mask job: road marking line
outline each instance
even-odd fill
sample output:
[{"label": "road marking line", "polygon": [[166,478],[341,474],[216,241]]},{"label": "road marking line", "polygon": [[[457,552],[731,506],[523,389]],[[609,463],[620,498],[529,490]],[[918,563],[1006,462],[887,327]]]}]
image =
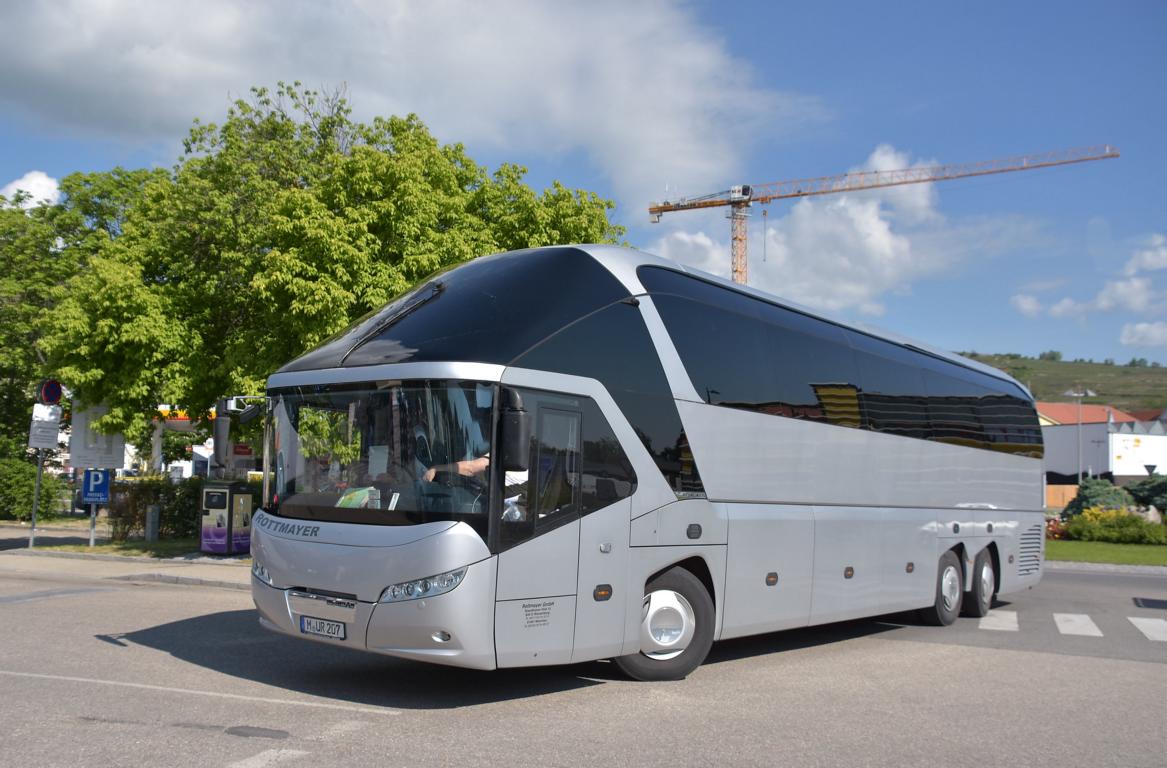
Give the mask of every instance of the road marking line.
[{"label": "road marking line", "polygon": [[1018,631],[1019,628],[1016,611],[991,610],[988,614],[979,620],[979,629],[999,631]]},{"label": "road marking line", "polygon": [[243,760],[228,764],[227,768],[261,768],[305,756],[310,753],[301,750],[283,749],[269,749],[252,756]]},{"label": "road marking line", "polygon": [[1053,616],[1059,632],[1064,635],[1099,637],[1104,635],[1087,614],[1076,614],[1054,613]]},{"label": "road marking line", "polygon": [[88,683],[172,693],[204,696],[254,702],[277,704],[385,715],[398,715],[402,713],[398,710],[362,707],[324,702],[303,701],[191,689],[91,678],[0,670],[0,674],[8,676],[69,682]]},{"label": "road marking line", "polygon": [[367,728],[371,724],[367,721],[361,720],[346,720],[334,724],[328,728],[321,734],[309,738],[310,741],[327,741],[351,735]]},{"label": "road marking line", "polygon": [[1129,621],[1151,641],[1167,642],[1167,620],[1163,619],[1139,617],[1128,617]]}]

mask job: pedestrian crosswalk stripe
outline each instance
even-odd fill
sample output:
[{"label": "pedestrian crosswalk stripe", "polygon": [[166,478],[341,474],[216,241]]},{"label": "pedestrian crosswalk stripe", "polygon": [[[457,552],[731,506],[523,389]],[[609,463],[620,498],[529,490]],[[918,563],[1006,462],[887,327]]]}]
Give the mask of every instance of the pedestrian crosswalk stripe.
[{"label": "pedestrian crosswalk stripe", "polygon": [[1014,611],[991,610],[988,614],[979,620],[979,628],[982,629],[1000,631],[1018,631],[1019,627],[1017,617],[1017,613]]},{"label": "pedestrian crosswalk stripe", "polygon": [[1167,642],[1167,620],[1155,618],[1137,617],[1128,617],[1128,620],[1141,632],[1149,639],[1153,641]]},{"label": "pedestrian crosswalk stripe", "polygon": [[1100,637],[1104,635],[1088,615],[1078,614],[1054,613],[1053,616],[1059,632],[1064,635],[1071,635],[1095,637]]}]

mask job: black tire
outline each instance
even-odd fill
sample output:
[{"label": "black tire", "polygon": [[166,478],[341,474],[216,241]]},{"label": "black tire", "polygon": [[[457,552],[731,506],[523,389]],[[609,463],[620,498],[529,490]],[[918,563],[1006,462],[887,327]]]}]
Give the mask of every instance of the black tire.
[{"label": "black tire", "polygon": [[694,621],[693,634],[685,649],[671,658],[656,658],[641,652],[613,659],[618,667],[631,678],[642,681],[682,680],[704,661],[712,645],[715,614],[713,602],[705,587],[698,578],[686,569],[675,567],[660,574],[646,585],[645,596],[646,611],[650,595],[655,592],[673,592],[682,597],[691,606]]},{"label": "black tire", "polygon": [[973,568],[972,589],[963,596],[962,607],[962,614],[969,617],[979,618],[985,616],[990,610],[996,589],[996,578],[991,555],[987,547],[977,555]]},{"label": "black tire", "polygon": [[[923,623],[934,626],[949,626],[955,621],[960,612],[963,594],[963,581],[959,557],[952,551],[947,551],[941,556],[938,566],[935,601],[933,606],[919,610],[919,616]],[[958,579],[954,597],[950,583],[947,599],[945,593],[945,580],[954,576]],[[955,574],[950,574],[950,569],[955,569]]]}]

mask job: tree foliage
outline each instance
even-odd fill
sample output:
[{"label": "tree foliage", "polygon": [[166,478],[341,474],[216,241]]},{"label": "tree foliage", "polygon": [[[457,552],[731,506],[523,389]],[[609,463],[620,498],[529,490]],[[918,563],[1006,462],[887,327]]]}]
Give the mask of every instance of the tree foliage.
[{"label": "tree foliage", "polygon": [[251,100],[236,101],[222,124],[195,123],[175,168],[134,177],[133,195],[122,196],[125,178],[81,177],[66,192],[67,205],[82,225],[76,247],[87,268],[73,276],[54,311],[51,331],[40,341],[51,368],[85,400],[111,406],[102,427],[141,432],[159,403],[175,404],[199,415],[224,395],[260,392],[267,374],[435,271],[492,252],[567,242],[614,242],[623,232],[607,219],[612,202],[558,183],[538,194],[523,182],[526,169],[507,163],[492,173],[472,161],[461,144],[440,145],[417,116],[377,118],[367,125],[353,120],[345,98],[282,84],[275,90],[253,89]]},{"label": "tree foliage", "polygon": [[70,175],[61,181],[61,203],[23,209],[23,195],[10,201],[0,198],[0,457],[24,457],[36,381],[47,375],[55,375],[39,343],[52,326],[54,309],[69,295],[68,283],[100,255],[112,239],[120,235],[127,209],[138,199],[147,181],[165,175],[162,171],[116,169],[109,172]]}]

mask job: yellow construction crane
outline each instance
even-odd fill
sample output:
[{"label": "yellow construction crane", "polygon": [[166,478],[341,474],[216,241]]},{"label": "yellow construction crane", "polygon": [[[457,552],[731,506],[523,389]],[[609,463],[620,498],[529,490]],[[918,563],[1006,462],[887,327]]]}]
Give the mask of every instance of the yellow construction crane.
[{"label": "yellow construction crane", "polygon": [[756,185],[733,186],[728,190],[705,196],[653,203],[648,207],[652,223],[658,223],[662,214],[669,212],[730,206],[732,270],[733,281],[744,285],[747,281],[747,210],[753,203],[764,204],[781,199],[814,196],[1027,170],[1120,157],[1118,150],[1110,145],[1104,145],[976,162],[884,171],[863,171],[823,177],[800,179]]}]

